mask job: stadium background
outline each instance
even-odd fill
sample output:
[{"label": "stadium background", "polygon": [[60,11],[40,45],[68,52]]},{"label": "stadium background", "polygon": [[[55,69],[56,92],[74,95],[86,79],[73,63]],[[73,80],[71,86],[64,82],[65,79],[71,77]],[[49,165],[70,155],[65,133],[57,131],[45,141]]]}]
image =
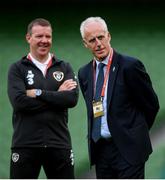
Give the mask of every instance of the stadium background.
[{"label": "stadium background", "polygon": [[[28,53],[28,46],[25,40],[25,36],[27,24],[34,18],[42,17],[48,19],[52,24],[54,30],[53,35],[53,44],[52,51],[58,57],[70,62],[76,74],[78,70],[81,66],[89,61],[92,57],[88,51],[83,47],[79,31],[80,22],[89,16],[102,16],[106,21],[112,37],[111,43],[114,48],[121,53],[137,57],[143,61],[152,80],[154,88],[158,95],[160,102],[160,110],[155,123],[152,129],[151,134],[159,131],[159,128],[163,126],[165,113],[165,95],[164,91],[165,87],[164,69],[165,63],[165,20],[164,4],[159,1],[144,1],[140,0],[134,1],[125,1],[119,0],[115,1],[97,0],[75,0],[67,1],[55,0],[57,1],[49,0],[45,1],[41,0],[17,1],[6,1],[2,1],[0,7],[0,179],[8,178],[9,170],[10,150],[12,130],[11,116],[12,110],[7,97],[7,72],[10,64],[16,61]],[[82,177],[85,172],[89,170],[89,164],[88,160],[86,132],[87,128],[86,113],[85,105],[80,91],[80,96],[78,104],[74,109],[70,109],[69,118],[69,127],[71,132],[73,148],[75,156],[75,162],[76,178]],[[159,146],[155,147],[154,151],[146,165],[146,178],[165,178],[164,170],[165,164],[164,152],[165,148],[164,141]],[[40,178],[45,178],[45,174],[41,170]]]}]

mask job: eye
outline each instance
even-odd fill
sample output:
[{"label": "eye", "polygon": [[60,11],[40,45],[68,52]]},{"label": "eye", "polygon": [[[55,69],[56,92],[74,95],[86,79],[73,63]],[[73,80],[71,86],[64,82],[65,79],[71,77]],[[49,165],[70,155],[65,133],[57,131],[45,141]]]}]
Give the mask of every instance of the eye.
[{"label": "eye", "polygon": [[42,35],[36,35],[36,38],[42,38]]},{"label": "eye", "polygon": [[101,35],[97,37],[99,40],[103,40],[105,38],[103,37],[105,36]]},{"label": "eye", "polygon": [[49,35],[46,36],[47,39],[51,39],[51,36]]},{"label": "eye", "polygon": [[90,40],[89,39],[89,43],[94,43],[95,42],[95,38],[94,38]]}]

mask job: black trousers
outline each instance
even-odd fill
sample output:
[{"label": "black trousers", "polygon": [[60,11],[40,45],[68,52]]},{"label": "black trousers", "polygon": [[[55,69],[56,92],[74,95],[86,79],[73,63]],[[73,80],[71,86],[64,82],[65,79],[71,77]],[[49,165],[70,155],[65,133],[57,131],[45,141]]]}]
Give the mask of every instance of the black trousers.
[{"label": "black trousers", "polygon": [[10,168],[10,179],[37,179],[39,175],[41,167],[42,165],[48,179],[74,179],[74,163],[73,154],[72,150],[65,149],[47,148],[43,148],[18,148],[12,149],[11,161]]},{"label": "black trousers", "polygon": [[97,144],[96,142],[96,175],[97,179],[144,179],[144,167],[145,167],[144,163],[134,166],[128,163],[121,155],[113,141],[112,138],[108,140],[103,139],[99,140]]}]

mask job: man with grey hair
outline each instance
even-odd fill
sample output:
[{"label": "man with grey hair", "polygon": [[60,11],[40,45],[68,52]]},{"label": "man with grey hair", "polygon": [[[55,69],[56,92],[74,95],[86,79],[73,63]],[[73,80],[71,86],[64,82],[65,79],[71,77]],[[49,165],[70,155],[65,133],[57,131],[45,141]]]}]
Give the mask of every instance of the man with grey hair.
[{"label": "man with grey hair", "polygon": [[117,178],[122,179],[131,179],[144,178],[144,173],[145,163],[152,151],[152,148],[149,135],[149,130],[152,126],[159,108],[159,104],[157,96],[154,90],[149,76],[146,71],[144,66],[140,60],[120,54],[113,49],[110,44],[111,36],[103,19],[99,17],[91,17],[83,21],[80,27],[80,30],[84,45],[91,51],[94,57],[92,61],[80,68],[78,74],[79,81],[83,96],[86,103],[88,119],[88,137],[90,161],[91,165],[95,165],[97,178],[113,179]]}]

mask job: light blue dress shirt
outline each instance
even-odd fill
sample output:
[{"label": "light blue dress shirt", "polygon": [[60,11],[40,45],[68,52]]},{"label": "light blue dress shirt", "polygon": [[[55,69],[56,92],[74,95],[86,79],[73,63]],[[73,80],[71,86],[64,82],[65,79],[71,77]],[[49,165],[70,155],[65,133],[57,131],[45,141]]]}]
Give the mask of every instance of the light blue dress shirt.
[{"label": "light blue dress shirt", "polygon": [[[103,115],[101,118],[101,135],[103,138],[107,138],[111,137],[111,135],[110,131],[108,127],[107,120],[107,92],[109,77],[108,78],[106,85],[105,91],[105,95],[103,99],[104,117]],[[110,55],[108,55],[101,63],[105,64],[104,69],[104,75],[105,77],[105,73],[107,68],[108,62]],[[98,64],[101,62],[97,60],[96,61],[97,66],[96,71],[96,79],[97,81],[98,73],[99,73]],[[96,80],[95,82],[95,87],[96,85]]]}]

